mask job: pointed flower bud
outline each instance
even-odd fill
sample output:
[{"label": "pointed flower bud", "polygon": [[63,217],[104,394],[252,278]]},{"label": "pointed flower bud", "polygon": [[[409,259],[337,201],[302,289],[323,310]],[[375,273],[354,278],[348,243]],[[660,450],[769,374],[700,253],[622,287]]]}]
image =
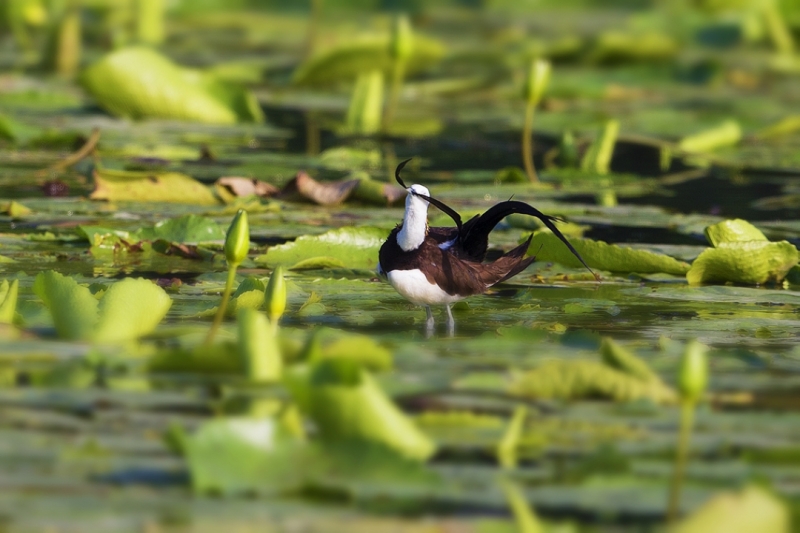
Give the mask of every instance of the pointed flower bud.
[{"label": "pointed flower bud", "polygon": [[393,58],[397,60],[406,60],[411,56],[413,49],[413,34],[409,20],[406,15],[399,15],[393,22],[390,46],[390,53]]},{"label": "pointed flower bud", "polygon": [[700,399],[706,388],[708,383],[708,370],[707,347],[695,340],[691,340],[687,345],[681,360],[678,378],[678,385],[681,393],[684,399],[694,402]]},{"label": "pointed flower bud", "polygon": [[249,226],[247,212],[244,210],[240,209],[235,216],[227,232],[224,247],[226,259],[231,266],[238,266],[246,257],[249,250],[250,242]]},{"label": "pointed flower bud", "polygon": [[265,291],[265,305],[268,318],[272,323],[276,323],[280,318],[284,312],[286,307],[286,287],[283,270],[283,267],[279,266],[274,269]]},{"label": "pointed flower bud", "polygon": [[523,95],[527,102],[537,105],[540,102],[549,82],[551,71],[551,62],[541,59],[534,59],[530,65],[525,83]]}]

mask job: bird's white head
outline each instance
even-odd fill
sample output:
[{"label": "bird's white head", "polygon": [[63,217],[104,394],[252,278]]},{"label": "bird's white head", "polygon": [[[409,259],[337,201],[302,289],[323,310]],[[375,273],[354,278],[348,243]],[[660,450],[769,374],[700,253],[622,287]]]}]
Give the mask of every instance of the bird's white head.
[{"label": "bird's white head", "polygon": [[415,184],[408,188],[409,193],[406,198],[405,214],[402,227],[397,236],[398,243],[402,250],[407,252],[417,249],[422,243],[427,233],[427,211],[429,202],[417,195],[430,196],[429,190],[421,185]]}]

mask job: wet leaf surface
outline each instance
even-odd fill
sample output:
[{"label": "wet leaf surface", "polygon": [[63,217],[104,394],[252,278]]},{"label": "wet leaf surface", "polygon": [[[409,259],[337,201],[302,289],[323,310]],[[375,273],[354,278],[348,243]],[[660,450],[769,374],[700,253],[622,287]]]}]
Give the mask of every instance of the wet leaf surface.
[{"label": "wet leaf surface", "polygon": [[[399,95],[398,114],[387,134],[351,138],[342,133],[354,80],[365,64],[392,76],[388,17],[325,6],[314,54],[306,55],[307,18],[295,11],[218,12],[204,4],[172,5],[164,60],[122,64],[123,86],[89,67],[95,89],[27,68],[11,40],[0,49],[0,138],[0,448],[0,523],[11,531],[211,531],[245,529],[329,531],[517,531],[501,475],[518,485],[516,501],[533,505],[547,532],[630,533],[662,527],[679,417],[671,396],[684,343],[694,338],[710,347],[711,387],[698,409],[680,510],[692,516],[675,531],[720,527],[781,528],[786,505],[796,515],[800,425],[800,305],[797,248],[800,242],[796,71],[789,60],[774,61],[771,41],[742,31],[752,23],[735,11],[724,20],[703,11],[567,6],[548,1],[532,12],[515,5],[424,7],[412,18],[419,45]],[[566,220],[560,227],[603,278],[598,283],[553,236],[539,231],[530,250],[539,259],[514,279],[455,306],[456,336],[447,338],[440,309],[434,337],[425,339],[425,311],[406,302],[376,276],[377,249],[402,216],[403,191],[394,185],[394,166],[409,156],[405,181],[420,184],[468,218],[511,196]],[[287,306],[275,338],[285,372],[311,367],[367,368],[367,387],[334,372],[310,396],[299,424],[282,410],[293,398],[289,384],[251,380],[235,316],[240,309],[264,309],[266,283],[275,265],[286,265]],[[519,95],[524,67],[535,56],[554,62],[552,81],[534,121],[534,157],[541,184],[509,179],[518,160],[524,105]],[[252,247],[236,278],[234,298],[216,344],[202,345],[225,283],[224,230],[240,207],[249,210]],[[604,123],[619,121],[619,136],[605,175],[576,168]],[[540,228],[525,217],[509,217],[490,236],[490,260]],[[86,66],[106,61],[110,40],[93,8],[87,8]],[[496,451],[512,426],[516,469],[504,469]],[[97,127],[102,134],[87,158],[69,161]],[[276,195],[306,171],[305,195]],[[430,225],[452,225],[451,219],[431,208]],[[143,76],[158,63],[167,70],[152,84]],[[400,449],[427,462],[403,458],[374,442]],[[745,488],[753,482],[769,486],[775,497]],[[510,424],[521,403],[528,415]],[[115,119],[97,106],[138,121]],[[41,26],[26,27],[34,41]]]}]

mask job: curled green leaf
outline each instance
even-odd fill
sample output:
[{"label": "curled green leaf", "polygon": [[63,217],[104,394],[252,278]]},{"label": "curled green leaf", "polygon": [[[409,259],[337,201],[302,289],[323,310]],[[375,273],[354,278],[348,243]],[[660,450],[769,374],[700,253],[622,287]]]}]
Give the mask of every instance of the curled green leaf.
[{"label": "curled green leaf", "polygon": [[800,254],[795,246],[788,242],[749,241],[745,242],[721,242],[719,247],[706,249],[695,260],[686,275],[687,280],[691,285],[709,282],[730,282],[753,285],[782,281],[791,268],[799,263]]},{"label": "curled green leaf", "polygon": [[716,247],[724,243],[750,241],[767,241],[766,236],[757,228],[745,220],[739,219],[727,220],[709,226],[705,228],[705,234],[707,239],[712,246]]},{"label": "curled green leaf", "polygon": [[[688,264],[668,256],[644,250],[640,250],[588,239],[569,238],[570,242],[591,268],[615,272],[625,272],[648,273],[662,272],[677,275],[685,275],[689,269]],[[581,268],[582,264],[564,245],[556,236],[548,232],[543,232],[535,235],[528,250],[529,255],[536,254],[537,260],[557,262],[568,267]]]},{"label": "curled green leaf", "polygon": [[423,461],[429,458],[435,451],[435,445],[386,395],[368,372],[355,362],[341,359],[327,359],[312,366],[310,373],[291,387],[296,400],[315,422],[324,440],[355,440],[384,445],[407,458]]}]

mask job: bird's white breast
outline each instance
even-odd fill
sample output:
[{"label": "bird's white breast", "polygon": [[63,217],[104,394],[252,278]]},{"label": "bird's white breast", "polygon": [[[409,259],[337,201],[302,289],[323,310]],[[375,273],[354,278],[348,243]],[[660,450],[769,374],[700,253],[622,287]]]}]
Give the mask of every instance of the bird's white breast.
[{"label": "bird's white breast", "polygon": [[389,282],[396,291],[402,296],[413,303],[419,305],[439,305],[453,303],[464,298],[458,295],[450,295],[435,284],[430,283],[422,271],[418,269],[412,269],[410,270],[393,270],[387,273],[387,277]]}]

